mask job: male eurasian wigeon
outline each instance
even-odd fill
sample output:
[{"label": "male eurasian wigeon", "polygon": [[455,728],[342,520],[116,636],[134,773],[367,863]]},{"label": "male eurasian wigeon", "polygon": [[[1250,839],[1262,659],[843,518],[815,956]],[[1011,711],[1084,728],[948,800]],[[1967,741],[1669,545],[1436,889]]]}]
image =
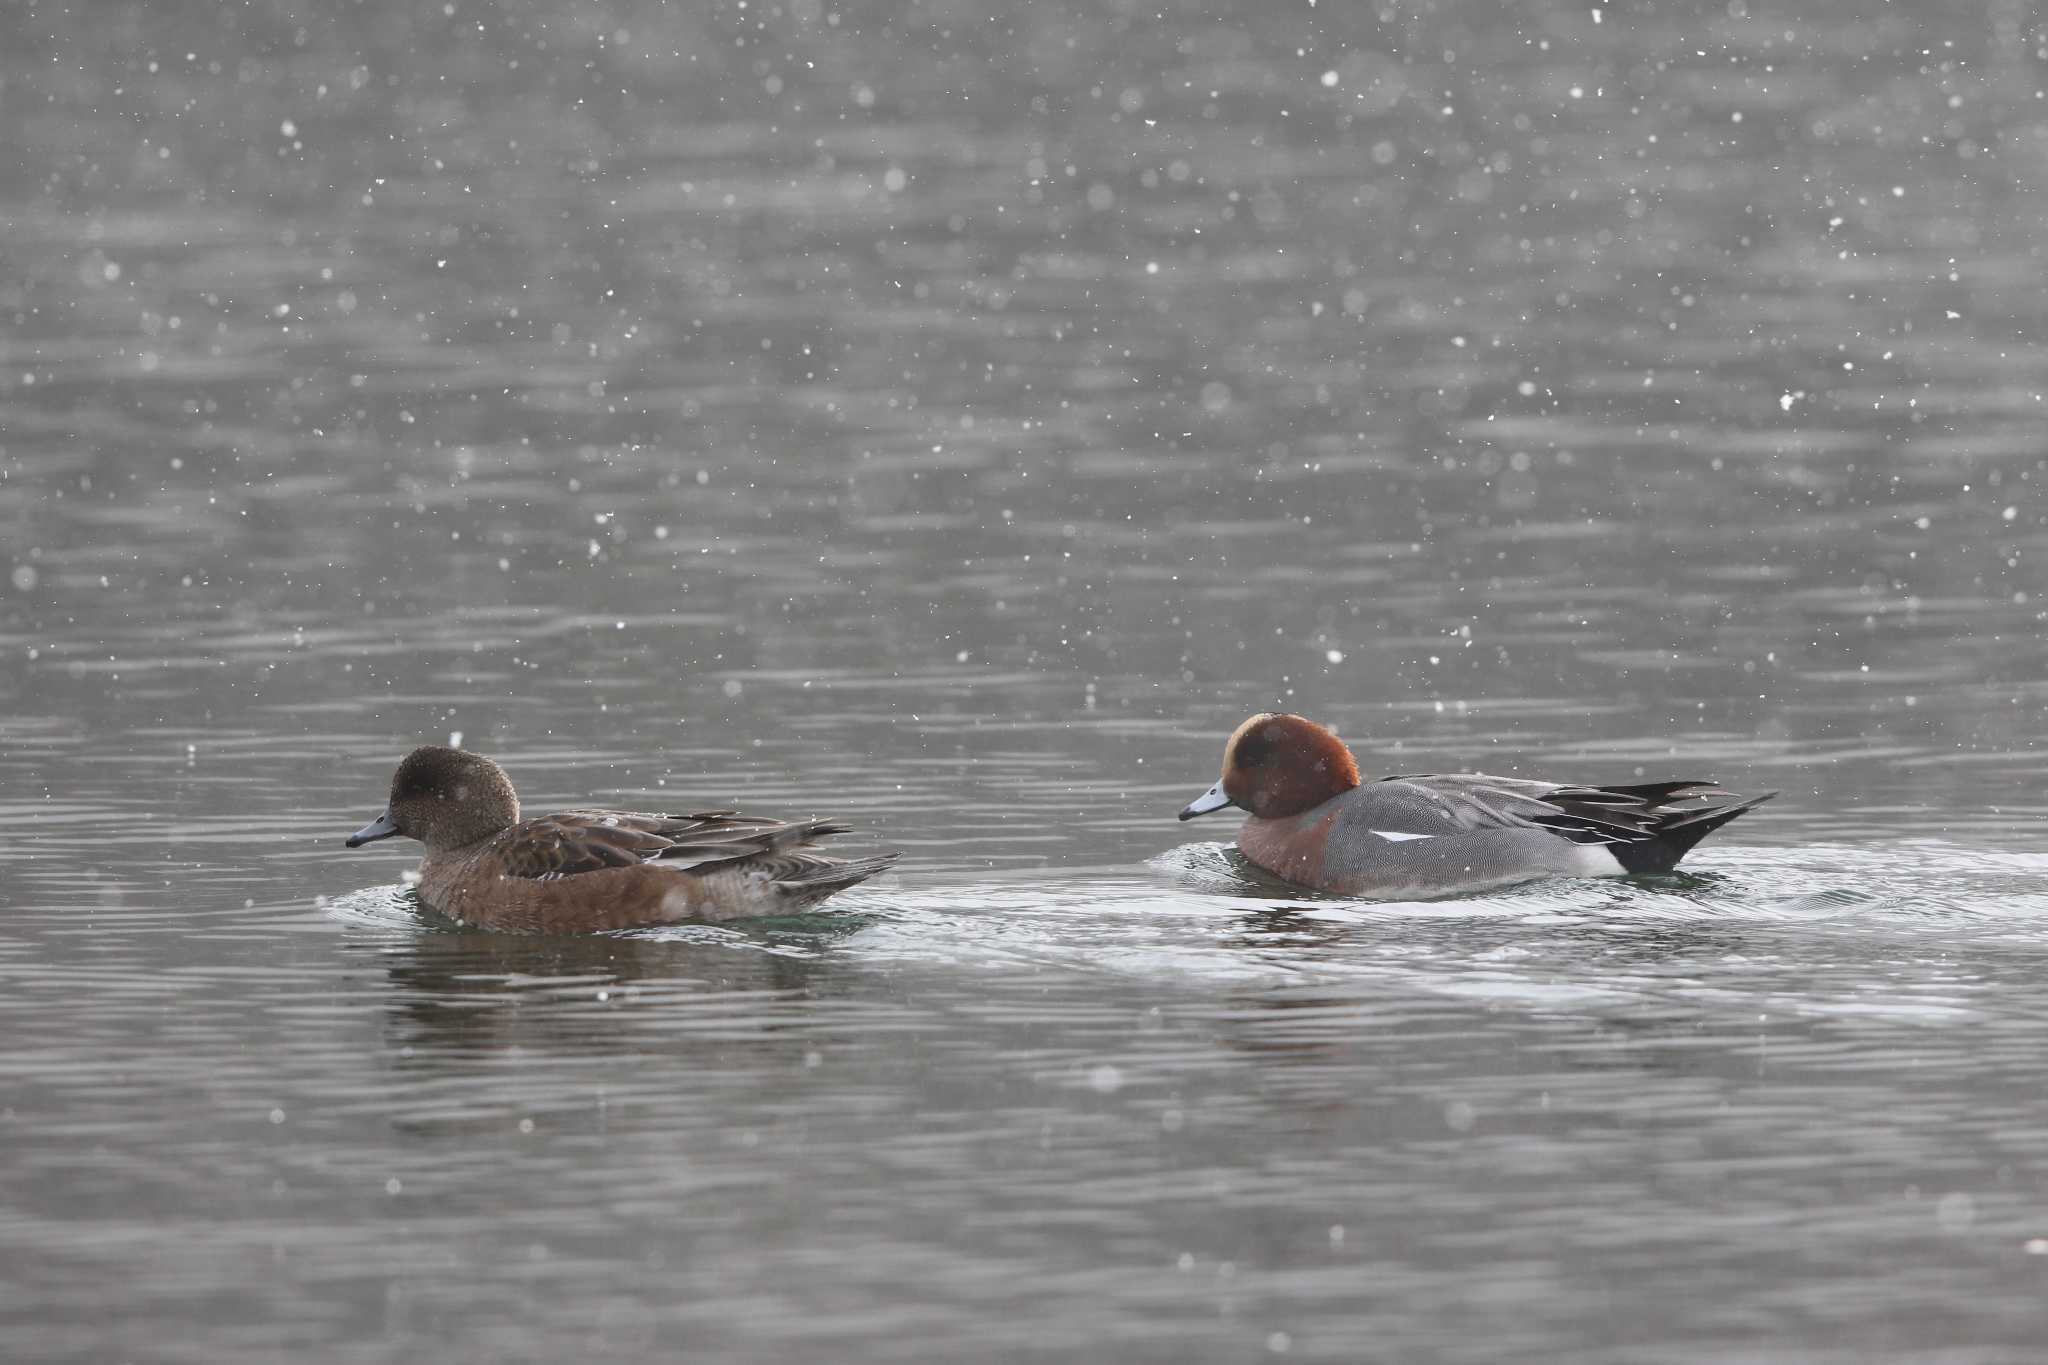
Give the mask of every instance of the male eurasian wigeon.
[{"label": "male eurasian wigeon", "polygon": [[397,767],[385,812],[345,841],[349,848],[401,834],[425,845],[417,891],[426,905],[460,922],[485,929],[537,932],[616,930],[689,920],[718,921],[796,913],[892,865],[897,853],[843,860],[810,851],[814,841],[850,827],[819,819],[784,822],[713,810],[680,815],[577,809],[523,821],[513,785],[498,764],[481,755],[435,745],[413,750]]},{"label": "male eurasian wigeon", "polygon": [[1298,715],[1270,713],[1251,716],[1228,738],[1219,782],[1179,812],[1182,821],[1232,805],[1249,812],[1236,843],[1248,860],[1298,886],[1348,895],[1379,897],[1435,896],[1473,891],[1546,876],[1618,876],[1668,872],[1703,836],[1778,793],[1742,799],[1707,782],[1683,781],[1626,786],[1580,786],[1476,774],[1404,776],[1362,782],[1352,752],[1332,732]]}]

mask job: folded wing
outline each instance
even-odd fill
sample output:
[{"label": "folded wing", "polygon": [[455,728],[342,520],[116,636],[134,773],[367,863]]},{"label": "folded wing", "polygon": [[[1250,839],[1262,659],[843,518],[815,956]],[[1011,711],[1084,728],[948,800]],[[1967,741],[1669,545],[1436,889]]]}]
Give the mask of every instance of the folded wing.
[{"label": "folded wing", "polygon": [[1576,786],[1479,774],[1451,774],[1387,778],[1385,782],[1405,784],[1433,806],[1438,828],[1460,831],[1512,828],[1540,828],[1576,843],[1606,845],[1629,871],[1664,870],[1708,832],[1775,796],[1775,791],[1747,798],[1708,782],[1683,781],[1621,786]]},{"label": "folded wing", "polygon": [[706,811],[682,814],[571,810],[523,822],[498,835],[490,852],[506,875],[547,881],[605,869],[656,863],[685,872],[744,866],[776,880],[803,880],[841,862],[805,850],[819,839],[849,831],[846,825],[823,819],[784,821],[739,815],[731,811]]}]

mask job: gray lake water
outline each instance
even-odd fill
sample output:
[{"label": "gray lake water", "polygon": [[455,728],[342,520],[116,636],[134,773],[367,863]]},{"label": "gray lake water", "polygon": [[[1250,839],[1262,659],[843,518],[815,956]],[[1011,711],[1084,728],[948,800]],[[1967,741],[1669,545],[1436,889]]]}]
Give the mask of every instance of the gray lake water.
[{"label": "gray lake water", "polygon": [[[1389,7],[1300,3],[335,3],[0,9],[0,805],[14,833],[0,850],[0,1353],[15,1361],[1108,1360],[1989,1362],[2038,1359],[2048,1275],[2048,505],[2048,103],[2034,6],[1867,2]],[[1279,705],[1337,724],[1373,772],[1469,768],[1607,782],[1697,776],[1786,793],[1653,882],[1556,882],[1436,904],[1360,904],[1282,891],[1236,862],[1227,821],[1175,824],[1244,714]],[[506,763],[534,809],[576,801],[844,815],[904,863],[800,921],[570,940],[458,933],[412,903],[406,847],[344,852],[407,747],[454,733]]]}]

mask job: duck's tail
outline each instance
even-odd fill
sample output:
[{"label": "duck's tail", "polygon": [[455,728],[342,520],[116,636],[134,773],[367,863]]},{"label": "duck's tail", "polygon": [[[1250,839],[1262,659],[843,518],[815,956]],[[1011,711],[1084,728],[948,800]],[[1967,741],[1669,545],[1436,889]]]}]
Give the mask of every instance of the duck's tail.
[{"label": "duck's tail", "polygon": [[775,885],[793,904],[801,906],[813,904],[885,870],[897,862],[902,854],[893,852],[884,854],[842,860],[838,859],[812,858],[800,869],[776,878]]},{"label": "duck's tail", "polygon": [[1608,850],[1629,874],[1654,875],[1671,871],[1687,852],[1711,832],[1780,793],[1772,791],[1738,801],[1680,814],[1667,822],[1660,820],[1645,838],[1608,843]]}]

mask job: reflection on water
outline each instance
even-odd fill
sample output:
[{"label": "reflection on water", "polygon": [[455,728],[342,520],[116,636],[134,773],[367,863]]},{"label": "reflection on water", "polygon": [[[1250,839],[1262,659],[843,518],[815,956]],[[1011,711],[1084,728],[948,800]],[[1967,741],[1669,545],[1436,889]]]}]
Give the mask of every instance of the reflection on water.
[{"label": "reflection on water", "polygon": [[[0,812],[12,822],[0,922],[0,1323],[23,1358],[902,1358],[1670,1359],[2024,1354],[2039,1334],[2043,857],[2043,246],[2048,237],[2035,17],[2002,0],[1966,16],[1924,5],[1431,6],[966,5],[260,4],[0,12],[0,222]],[[1459,902],[1360,906],[1277,887],[1171,820],[1242,715],[1277,702],[1339,724],[1376,771],[1461,767],[1605,780],[1698,774],[1787,796],[1660,881],[1541,884]],[[456,732],[503,759],[535,809],[588,799],[840,814],[907,856],[900,872],[792,922],[544,942],[461,933],[403,892],[404,849],[339,850],[412,744]]]}]

